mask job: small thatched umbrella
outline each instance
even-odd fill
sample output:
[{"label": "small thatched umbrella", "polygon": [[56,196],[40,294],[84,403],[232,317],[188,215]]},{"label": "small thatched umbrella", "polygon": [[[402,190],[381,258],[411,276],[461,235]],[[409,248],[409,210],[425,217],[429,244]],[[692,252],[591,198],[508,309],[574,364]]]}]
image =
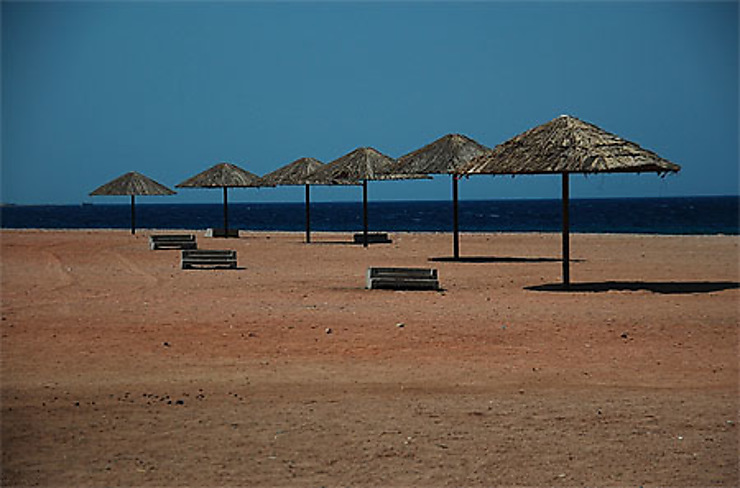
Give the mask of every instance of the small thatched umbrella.
[{"label": "small thatched umbrella", "polygon": [[[293,185],[291,186],[305,185],[305,202],[306,224],[306,242],[311,243],[310,224],[310,188],[309,177],[318,170],[325,164],[315,158],[305,157],[299,159],[268,174],[262,177],[262,183],[267,186]],[[314,184],[319,184],[315,181]]]},{"label": "small thatched umbrella", "polygon": [[623,139],[596,126],[567,115],[563,115],[514,137],[471,161],[461,172],[468,174],[562,174],[563,236],[562,242],[563,282],[565,289],[570,286],[569,199],[569,174],[574,173],[632,173],[653,172],[663,175],[681,170],[679,166],[632,142]]},{"label": "small thatched umbrella", "polygon": [[93,196],[131,196],[131,233],[135,235],[135,195],[174,195],[176,192],[157,182],[137,172],[129,172],[97,188],[88,195]]},{"label": "small thatched umbrella", "polygon": [[223,195],[224,235],[229,237],[228,226],[228,188],[233,187],[261,187],[266,185],[262,183],[260,177],[233,164],[224,162],[216,165],[176,185],[177,188],[223,188]]},{"label": "small thatched umbrella", "polygon": [[406,176],[392,175],[391,170],[395,160],[370,147],[363,147],[355,150],[333,161],[314,173],[309,179],[309,183],[316,182],[320,184],[328,182],[332,184],[355,184],[363,186],[363,246],[368,247],[367,181],[371,180],[379,180],[400,179]]},{"label": "small thatched umbrella", "polygon": [[393,167],[393,171],[399,173],[424,174],[450,174],[452,181],[453,209],[453,254],[455,259],[459,259],[459,230],[458,207],[458,181],[460,177],[459,172],[460,168],[489,149],[463,134],[448,134],[421,148],[407,154],[399,158],[397,163]]}]

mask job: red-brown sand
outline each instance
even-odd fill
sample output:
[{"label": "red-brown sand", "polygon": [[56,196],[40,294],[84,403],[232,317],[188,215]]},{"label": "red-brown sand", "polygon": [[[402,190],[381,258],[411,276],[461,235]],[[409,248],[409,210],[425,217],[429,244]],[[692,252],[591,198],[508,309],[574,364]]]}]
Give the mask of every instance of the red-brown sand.
[{"label": "red-brown sand", "polygon": [[[2,231],[2,335],[2,486],[236,486],[739,486],[738,473],[738,236],[572,235],[572,292],[560,292],[559,234],[479,234],[462,236],[463,262],[429,261],[451,255],[449,234],[393,234],[393,244],[363,247],[345,244],[347,234],[314,234],[315,244],[305,245],[299,233],[250,233],[238,240],[198,239],[201,248],[236,248],[241,270],[180,270],[180,251],[149,251],[146,230],[134,237],[123,231]],[[363,289],[367,266],[437,267],[443,291],[401,292]]]}]

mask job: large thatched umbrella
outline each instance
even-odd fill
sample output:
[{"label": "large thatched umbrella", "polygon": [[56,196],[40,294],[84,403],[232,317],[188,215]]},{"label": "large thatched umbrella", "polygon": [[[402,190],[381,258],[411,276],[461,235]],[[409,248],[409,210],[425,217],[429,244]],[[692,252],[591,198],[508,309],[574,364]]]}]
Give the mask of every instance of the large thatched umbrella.
[{"label": "large thatched umbrella", "polygon": [[399,179],[403,176],[392,175],[390,171],[395,160],[370,147],[361,147],[333,161],[314,173],[309,179],[309,183],[315,182],[337,184],[355,184],[363,186],[363,246],[368,247],[367,184],[368,180],[378,180]]},{"label": "large thatched umbrella", "polygon": [[[292,186],[305,185],[305,202],[306,224],[306,242],[311,243],[310,222],[310,188],[309,177],[318,170],[324,166],[324,163],[316,159],[308,157],[298,159],[262,177],[262,183],[267,186],[294,185]],[[313,184],[320,184],[314,180]]]},{"label": "large thatched umbrella", "polygon": [[453,211],[453,254],[455,259],[459,259],[459,230],[458,207],[458,184],[460,168],[489,149],[463,134],[448,134],[422,147],[399,158],[397,163],[393,167],[393,171],[399,173],[422,174],[450,174],[452,181]]},{"label": "large thatched umbrella", "polygon": [[570,286],[569,200],[569,174],[612,173],[632,173],[653,172],[662,175],[681,170],[679,166],[632,142],[623,139],[596,126],[567,115],[563,115],[512,138],[473,160],[461,170],[466,174],[562,174],[563,233],[562,246],[563,272],[563,284],[566,289]]},{"label": "large thatched umbrella", "polygon": [[216,165],[176,185],[177,188],[223,188],[223,199],[224,235],[229,237],[228,226],[228,188],[235,187],[261,187],[266,185],[262,183],[260,177],[233,164],[224,162]]},{"label": "large thatched umbrella", "polygon": [[159,183],[137,172],[129,172],[97,188],[88,195],[93,196],[131,196],[131,233],[135,235],[135,195],[174,195],[174,191]]}]

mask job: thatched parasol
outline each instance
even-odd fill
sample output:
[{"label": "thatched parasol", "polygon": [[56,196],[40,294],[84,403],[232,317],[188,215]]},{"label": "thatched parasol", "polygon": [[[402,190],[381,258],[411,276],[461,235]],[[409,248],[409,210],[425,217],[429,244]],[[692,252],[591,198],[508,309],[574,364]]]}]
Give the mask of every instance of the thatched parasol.
[{"label": "thatched parasol", "polygon": [[367,181],[372,180],[387,180],[400,179],[412,176],[392,174],[391,170],[395,160],[370,147],[363,147],[355,150],[333,161],[314,173],[309,179],[309,183],[316,182],[326,184],[354,184],[363,186],[363,246],[368,247],[367,188]]},{"label": "thatched parasol", "polygon": [[228,196],[227,189],[233,187],[256,187],[269,186],[262,183],[260,177],[233,164],[224,162],[216,165],[176,185],[177,188],[223,188],[224,228],[224,235],[228,236]]},{"label": "thatched parasol", "polygon": [[309,177],[318,170],[325,164],[315,158],[305,157],[299,159],[268,174],[262,177],[263,184],[270,186],[288,185],[292,186],[305,185],[305,202],[306,224],[306,242],[311,243],[310,224],[310,188]]},{"label": "thatched parasol", "polygon": [[564,115],[527,131],[499,145],[473,160],[460,170],[465,174],[562,174],[563,234],[562,246],[563,260],[563,283],[566,288],[570,286],[569,199],[569,174],[574,173],[630,173],[653,172],[663,175],[681,170],[679,166],[632,142],[625,140],[594,125],[570,116]]},{"label": "thatched parasol", "polygon": [[129,172],[97,188],[88,195],[93,196],[131,196],[131,233],[135,235],[135,195],[174,195],[176,192],[157,182],[137,172]]},{"label": "thatched parasol", "polygon": [[452,181],[453,209],[453,254],[455,259],[459,259],[459,230],[458,207],[458,191],[459,169],[473,159],[489,149],[463,134],[448,134],[424,146],[399,158],[398,163],[394,165],[393,171],[400,173],[431,174],[450,174]]}]

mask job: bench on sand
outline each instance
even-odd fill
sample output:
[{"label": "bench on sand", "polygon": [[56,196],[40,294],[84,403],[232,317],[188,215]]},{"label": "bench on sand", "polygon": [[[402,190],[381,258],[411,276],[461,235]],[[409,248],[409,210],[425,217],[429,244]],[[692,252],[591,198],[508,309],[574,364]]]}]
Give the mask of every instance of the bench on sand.
[{"label": "bench on sand", "polygon": [[181,265],[182,269],[191,269],[196,266],[198,267],[219,268],[237,268],[237,254],[235,250],[182,250]]},{"label": "bench on sand", "polygon": [[197,249],[196,236],[193,234],[162,234],[156,235],[149,235],[149,244],[151,250],[164,249]]},{"label": "bench on sand", "polygon": [[205,237],[216,238],[240,238],[240,233],[239,229],[210,228],[205,231]]},{"label": "bench on sand", "polygon": [[[389,238],[388,233],[373,232],[375,233],[368,233],[367,238],[367,243],[392,243],[392,240]],[[354,233],[353,239],[355,244],[364,244],[364,235],[361,231],[360,233]]]},{"label": "bench on sand", "polygon": [[376,268],[372,267],[367,270],[366,285],[366,289],[424,290],[439,290],[438,274],[436,269],[420,268]]}]

